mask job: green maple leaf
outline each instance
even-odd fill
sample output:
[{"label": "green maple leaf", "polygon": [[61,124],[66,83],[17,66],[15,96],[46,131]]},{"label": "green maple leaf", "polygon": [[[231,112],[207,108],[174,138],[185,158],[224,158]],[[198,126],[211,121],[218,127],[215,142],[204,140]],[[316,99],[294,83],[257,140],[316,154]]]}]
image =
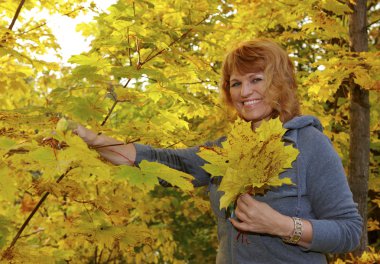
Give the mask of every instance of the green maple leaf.
[{"label": "green maple leaf", "polygon": [[158,184],[158,180],[157,177],[153,176],[154,175],[144,174],[139,168],[126,165],[122,165],[120,166],[119,166],[114,174],[115,178],[123,180],[127,180],[130,185],[135,186],[141,189],[141,190],[145,190],[147,191],[151,190]]},{"label": "green maple leaf", "polygon": [[191,175],[168,167],[165,165],[155,162],[150,162],[143,160],[139,165],[140,168],[128,166],[119,166],[119,168],[115,175],[116,178],[121,179],[127,179],[128,183],[141,189],[149,191],[158,183],[158,178],[159,178],[167,182],[173,186],[176,186],[185,191],[189,191],[193,190],[193,186],[191,182],[193,178]]},{"label": "green maple leaf", "polygon": [[222,148],[217,147],[213,148],[202,148],[198,154],[201,157],[209,163],[204,165],[203,168],[210,173],[212,177],[219,176],[223,177],[218,190],[224,192],[220,202],[220,208],[227,208],[240,194],[247,193],[254,195],[259,193],[263,193],[272,187],[292,183],[290,178],[280,178],[280,173],[289,168],[298,155],[298,150],[289,145],[285,145],[281,138],[287,130],[283,128],[280,119],[273,119],[263,123],[253,132],[251,128],[251,124],[238,118],[233,125],[229,133],[226,141],[222,143]]},{"label": "green maple leaf", "polygon": [[145,175],[153,175],[171,184],[171,185],[179,187],[180,189],[185,191],[189,191],[193,190],[193,186],[191,182],[193,178],[193,176],[189,174],[170,168],[162,164],[155,162],[142,161],[140,164],[142,171]]}]

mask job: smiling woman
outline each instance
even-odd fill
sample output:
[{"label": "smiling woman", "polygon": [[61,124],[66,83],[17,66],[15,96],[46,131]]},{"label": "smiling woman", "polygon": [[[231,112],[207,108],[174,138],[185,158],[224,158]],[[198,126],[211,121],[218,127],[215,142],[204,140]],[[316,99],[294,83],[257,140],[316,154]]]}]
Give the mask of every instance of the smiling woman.
[{"label": "smiling woman", "polygon": [[238,113],[240,117],[247,121],[251,122],[253,128],[257,128],[261,121],[270,117],[273,111],[271,106],[265,100],[265,78],[263,72],[253,73],[247,73],[242,75],[237,72],[232,72],[230,79],[230,93],[231,101]]},{"label": "smiling woman", "polygon": [[[295,81],[294,66],[286,52],[280,46],[273,42],[268,40],[257,39],[250,41],[242,42],[226,56],[222,69],[222,94],[226,104],[235,108],[240,116],[248,121],[253,121],[255,122],[270,116],[275,117],[279,116],[282,122],[285,122],[296,116],[300,115],[300,108],[296,93],[297,86]],[[262,100],[257,102],[251,100],[256,99]],[[257,108],[253,114],[253,108]]]},{"label": "smiling woman", "polygon": [[[328,139],[322,132],[322,127],[317,118],[310,116],[301,116],[296,91],[296,85],[293,66],[285,51],[273,41],[268,39],[257,39],[244,42],[227,54],[222,69],[222,92],[228,104],[255,129],[265,119],[279,117],[286,131],[282,138],[285,144],[290,144],[297,148],[299,153],[291,168],[279,174],[280,178],[288,177],[294,183],[271,189],[263,195],[242,194],[232,205],[236,216],[229,215],[228,211],[220,208],[222,192],[218,188],[225,182],[225,178],[214,180],[203,168],[206,161],[197,155],[199,147],[180,149],[158,149],[148,145],[138,144],[125,144],[115,139],[97,133],[79,125],[75,131],[89,146],[102,146],[97,149],[102,156],[115,164],[124,164],[140,166],[144,160],[158,162],[173,168],[193,175],[195,179],[192,182],[195,187],[208,186],[211,206],[217,218],[219,246],[216,263],[220,264],[239,263],[327,263],[325,254],[351,251],[359,244],[362,222],[352,197],[340,159]],[[224,137],[213,142],[205,144],[205,148],[221,147]],[[243,231],[246,243],[241,244],[236,240]],[[279,153],[272,151],[266,158],[270,160]],[[253,169],[255,164],[247,163],[245,170]],[[251,137],[261,137],[257,128]],[[167,187],[169,183],[161,179],[160,184]],[[244,139],[245,135],[240,133],[241,140],[248,146]],[[254,148],[261,149],[256,144]],[[262,177],[269,177],[263,173]]]}]

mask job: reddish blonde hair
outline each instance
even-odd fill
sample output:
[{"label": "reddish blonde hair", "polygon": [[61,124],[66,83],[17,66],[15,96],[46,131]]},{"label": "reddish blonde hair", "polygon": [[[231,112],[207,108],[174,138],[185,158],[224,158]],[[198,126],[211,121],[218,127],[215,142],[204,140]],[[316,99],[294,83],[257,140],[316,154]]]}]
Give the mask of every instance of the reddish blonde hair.
[{"label": "reddish blonde hair", "polygon": [[230,94],[230,77],[233,72],[237,72],[243,74],[254,72],[263,72],[265,77],[265,100],[271,106],[274,111],[272,116],[280,116],[280,120],[284,123],[296,116],[300,115],[300,108],[297,96],[297,86],[295,78],[295,70],[293,64],[285,50],[272,40],[266,39],[257,39],[243,42],[242,42],[230,51],[225,57],[222,68],[222,82],[221,86],[223,99],[229,106],[233,106]]}]

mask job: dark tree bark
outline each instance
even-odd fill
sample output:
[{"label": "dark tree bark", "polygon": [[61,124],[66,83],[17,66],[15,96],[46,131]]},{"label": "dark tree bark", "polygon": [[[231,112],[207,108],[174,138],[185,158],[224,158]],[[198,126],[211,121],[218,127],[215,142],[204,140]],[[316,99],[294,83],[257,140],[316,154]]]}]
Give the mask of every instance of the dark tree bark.
[{"label": "dark tree bark", "polygon": [[[358,204],[359,211],[362,217],[364,223],[360,246],[355,250],[354,255],[360,255],[366,249],[368,244],[367,223],[368,182],[369,178],[369,164],[370,142],[370,116],[369,91],[362,88],[353,82],[351,77],[350,88],[351,95],[350,116],[350,136],[349,165],[348,180],[355,200]],[[353,12],[350,16],[349,26],[350,42],[351,51],[358,52],[363,52],[368,51],[367,15],[367,8],[366,6],[367,0],[357,0],[355,5],[350,4]]]}]

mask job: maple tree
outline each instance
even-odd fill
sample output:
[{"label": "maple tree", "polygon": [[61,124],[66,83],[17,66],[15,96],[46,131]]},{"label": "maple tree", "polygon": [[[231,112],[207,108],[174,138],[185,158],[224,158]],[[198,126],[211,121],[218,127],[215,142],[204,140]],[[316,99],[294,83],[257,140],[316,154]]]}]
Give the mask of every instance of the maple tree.
[{"label": "maple tree", "polygon": [[[368,30],[368,51],[350,49],[349,20],[357,1],[317,0],[250,1],[237,0],[230,3],[215,0],[169,1],[147,0],[143,1],[121,0],[109,8],[107,13],[99,12],[92,23],[78,25],[78,29],[86,36],[92,36],[91,51],[70,57],[71,66],[63,66],[55,62],[44,61],[38,56],[60,47],[45,20],[26,16],[27,11],[37,13],[43,10],[71,17],[90,10],[97,11],[96,5],[83,0],[57,1],[29,0],[11,1],[0,1],[0,90],[3,95],[0,99],[0,249],[3,257],[28,262],[71,260],[92,260],[96,263],[109,262],[116,259],[139,263],[169,262],[174,263],[213,261],[216,244],[215,224],[210,213],[202,190],[190,191],[186,180],[173,183],[186,190],[160,189],[157,185],[157,176],[134,167],[115,167],[100,159],[95,150],[91,150],[77,137],[56,125],[63,116],[126,142],[138,141],[160,147],[187,147],[218,138],[226,133],[231,113],[218,103],[219,70],[225,51],[236,42],[258,36],[274,38],[288,49],[296,66],[303,113],[317,114],[347,167],[352,158],[348,144],[351,116],[349,106],[352,96],[349,86],[356,85],[368,92],[370,121],[369,178],[370,197],[369,232],[370,243],[376,245],[380,228],[376,220],[379,216],[380,184],[379,67],[379,6],[375,0],[367,0]],[[181,174],[170,172],[171,177],[182,179]],[[148,169],[153,164],[141,164]],[[25,220],[34,212],[30,221]],[[203,254],[195,254],[189,248]]]}]

